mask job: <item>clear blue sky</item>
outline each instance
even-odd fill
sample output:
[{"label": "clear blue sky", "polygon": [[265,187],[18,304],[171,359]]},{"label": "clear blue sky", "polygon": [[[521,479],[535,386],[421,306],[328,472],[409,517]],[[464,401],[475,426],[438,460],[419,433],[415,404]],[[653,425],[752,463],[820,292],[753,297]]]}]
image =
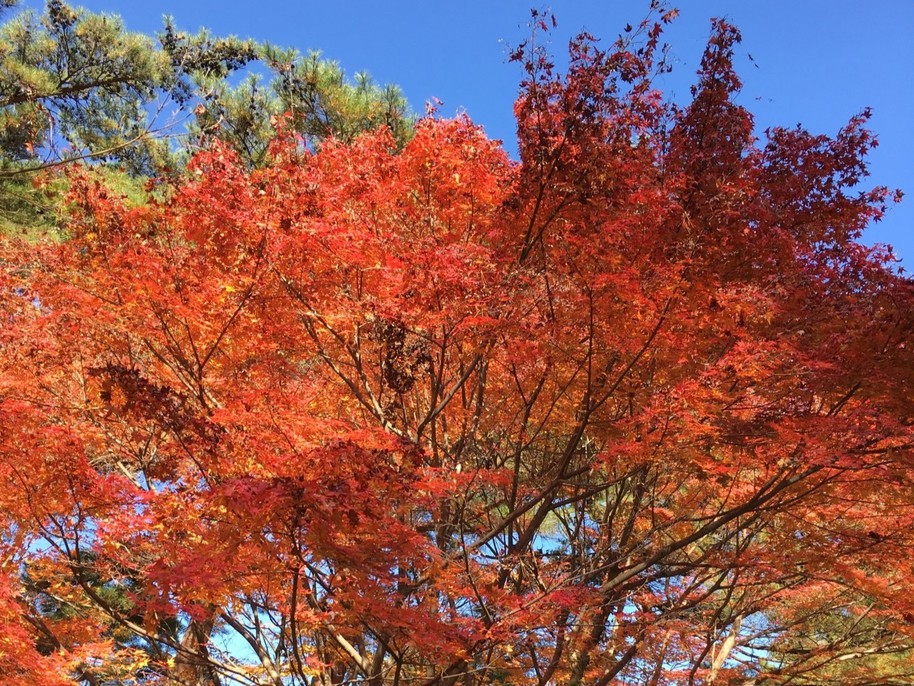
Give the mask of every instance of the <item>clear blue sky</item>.
[{"label": "clear blue sky", "polygon": [[[684,100],[708,34],[710,17],[727,17],[744,35],[736,64],[745,83],[741,101],[755,114],[759,131],[770,125],[803,125],[815,133],[833,134],[855,113],[872,106],[871,128],[877,132],[881,146],[871,154],[871,183],[903,188],[909,196],[865,236],[865,241],[891,243],[910,271],[914,266],[914,0],[679,0],[680,16],[666,31],[675,61],[675,72],[666,82],[667,91]],[[350,72],[366,70],[379,81],[400,84],[415,111],[422,113],[425,101],[434,96],[442,100],[444,116],[463,110],[514,152],[514,125],[511,110],[520,74],[517,65],[507,63],[506,50],[526,36],[530,6],[543,7],[534,0],[389,0],[385,2],[361,0],[247,0],[69,0],[91,10],[119,13],[130,29],[151,33],[162,27],[161,16],[171,14],[180,28],[192,30],[205,26],[217,35],[234,34],[307,50],[318,49]],[[553,37],[554,53],[563,54],[568,37],[584,28],[609,43],[627,22],[636,23],[646,12],[650,0],[554,0],[550,5],[560,24]],[[41,0],[28,0],[27,5],[42,6]]]}]

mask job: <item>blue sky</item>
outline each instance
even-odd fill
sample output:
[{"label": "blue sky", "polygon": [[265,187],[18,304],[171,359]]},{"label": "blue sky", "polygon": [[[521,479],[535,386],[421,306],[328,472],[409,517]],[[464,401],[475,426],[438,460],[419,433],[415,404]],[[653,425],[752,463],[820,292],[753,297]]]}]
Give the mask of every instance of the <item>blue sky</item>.
[{"label": "blue sky", "polygon": [[[726,17],[741,29],[743,37],[736,64],[744,83],[742,101],[756,116],[757,127],[802,124],[815,133],[833,134],[854,114],[868,106],[874,109],[870,127],[877,132],[881,146],[871,154],[871,184],[905,189],[909,196],[866,234],[865,241],[891,243],[909,269],[914,268],[914,49],[914,0],[679,0],[680,16],[666,32],[676,66],[664,89],[684,100],[708,35],[710,17]],[[296,2],[292,0],[69,0],[91,10],[119,13],[130,29],[151,33],[161,28],[163,14],[173,15],[178,26],[189,31],[205,26],[217,35],[233,34],[306,50],[320,49],[326,57],[339,61],[348,72],[367,71],[378,81],[400,84],[415,111],[422,112],[428,98],[440,98],[444,116],[463,111],[514,152],[514,123],[511,111],[520,75],[517,65],[506,62],[507,49],[526,37],[530,6],[544,7],[534,0],[417,0]],[[571,35],[584,29],[609,43],[628,22],[636,23],[645,13],[650,0],[555,0],[549,6],[559,20],[553,36],[553,51],[560,57]],[[41,0],[29,0],[25,5],[42,6]]]}]

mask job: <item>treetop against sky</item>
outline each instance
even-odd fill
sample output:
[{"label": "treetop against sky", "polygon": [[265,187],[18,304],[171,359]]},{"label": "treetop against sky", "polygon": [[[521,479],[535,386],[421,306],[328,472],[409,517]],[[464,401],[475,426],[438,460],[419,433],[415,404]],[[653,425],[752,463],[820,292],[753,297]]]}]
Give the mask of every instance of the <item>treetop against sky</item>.
[{"label": "treetop against sky", "polygon": [[[742,49],[737,27],[717,19],[699,58],[695,86],[673,110],[653,86],[663,63],[660,35],[674,13],[661,9],[615,42],[576,38],[559,70],[542,47],[551,15],[534,13],[537,38],[511,54],[522,75],[515,104],[516,159],[467,116],[421,118],[402,140],[388,126],[361,126],[362,135],[317,137],[306,147],[295,129],[281,130],[259,160],[246,159],[229,139],[204,137],[182,170],[123,194],[110,185],[107,165],[63,164],[67,211],[56,234],[0,236],[0,686],[539,686],[883,686],[914,681],[914,280],[898,274],[886,252],[857,242],[868,223],[882,214],[893,193],[884,187],[857,188],[872,143],[867,114],[854,115],[829,138],[789,125],[756,137],[733,62]],[[83,46],[80,26],[55,4],[64,64]]]},{"label": "treetop against sky", "polygon": [[[741,29],[744,40],[734,58],[745,87],[739,100],[753,111],[759,132],[768,126],[800,123],[814,133],[834,135],[851,116],[870,106],[874,114],[868,126],[877,133],[881,145],[869,154],[873,184],[914,192],[914,88],[910,87],[910,66],[914,61],[914,3],[904,0],[884,0],[866,3],[855,0],[774,0],[765,3],[722,0],[687,0],[680,3],[680,16],[666,29],[674,70],[662,83],[664,91],[685,102],[713,17],[724,17]],[[442,115],[465,111],[493,137],[503,140],[510,154],[517,150],[512,109],[520,73],[505,60],[511,48],[526,37],[530,8],[537,5],[527,0],[445,2],[328,2],[180,0],[131,1],[123,0],[84,0],[87,9],[122,14],[129,29],[152,34],[162,27],[162,15],[172,15],[178,26],[191,31],[205,26],[216,35],[233,34],[306,50],[318,49],[328,58],[340,61],[348,73],[366,70],[379,82],[400,84],[416,112],[423,113],[426,100],[435,97],[443,101]],[[636,23],[646,13],[648,1],[558,0],[549,4],[559,23],[552,35],[554,56],[562,62],[568,38],[584,29],[608,43],[629,23]],[[891,243],[906,262],[914,261],[914,201],[903,201],[866,234],[866,241]],[[28,0],[24,6],[43,6],[39,0]]]}]

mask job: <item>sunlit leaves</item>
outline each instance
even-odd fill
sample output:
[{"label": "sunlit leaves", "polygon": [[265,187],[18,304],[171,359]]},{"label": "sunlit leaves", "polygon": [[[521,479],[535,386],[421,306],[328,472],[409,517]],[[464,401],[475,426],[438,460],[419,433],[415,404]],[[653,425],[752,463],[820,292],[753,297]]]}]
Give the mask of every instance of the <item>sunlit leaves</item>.
[{"label": "sunlit leaves", "polygon": [[[584,35],[572,45],[572,69],[563,76],[536,50],[517,53],[529,72],[517,108],[522,159],[515,164],[467,118],[422,120],[405,146],[386,129],[306,147],[281,121],[262,168],[254,170],[229,146],[216,144],[193,160],[187,179],[136,205],[110,191],[87,169],[73,172],[68,239],[34,246],[3,243],[0,348],[0,508],[9,570],[0,602],[14,668],[78,678],[166,679],[260,683],[459,683],[474,684],[693,683],[802,675],[810,684],[878,669],[910,674],[911,542],[912,287],[890,269],[888,253],[851,242],[883,208],[884,191],[856,192],[870,138],[857,118],[834,139],[778,129],[758,143],[749,113],[733,101],[740,84],[729,63],[739,33],[717,22],[690,106],[674,111],[650,85],[662,67],[661,16],[604,52]],[[50,635],[61,647],[41,653]]]}]

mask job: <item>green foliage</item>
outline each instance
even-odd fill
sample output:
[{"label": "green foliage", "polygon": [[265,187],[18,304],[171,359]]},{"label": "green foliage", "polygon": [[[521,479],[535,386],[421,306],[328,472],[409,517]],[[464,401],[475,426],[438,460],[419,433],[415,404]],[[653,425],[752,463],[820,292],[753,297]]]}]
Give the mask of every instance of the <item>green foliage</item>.
[{"label": "green foliage", "polygon": [[266,163],[268,147],[281,117],[287,131],[301,135],[313,148],[330,136],[350,143],[359,133],[382,126],[390,128],[398,145],[404,144],[411,136],[413,120],[408,113],[405,99],[399,89],[393,86],[379,86],[365,73],[357,73],[353,82],[349,82],[337,62],[322,60],[316,51],[304,56],[295,50],[266,45],[259,49],[258,56],[268,69],[268,78],[253,73],[234,88],[221,78],[212,78],[199,82],[204,101],[195,110],[196,118],[190,129],[199,141],[218,139],[228,143],[249,167],[260,167]]},{"label": "green foliage", "polygon": [[60,208],[59,199],[66,186],[62,179],[57,179],[51,184],[43,188],[36,187],[31,178],[21,175],[3,181],[0,185],[0,234],[24,234],[29,238],[52,234],[57,230]]},{"label": "green foliage", "polygon": [[[48,0],[45,12],[23,11],[0,26],[0,230],[42,234],[56,225],[59,214],[62,182],[34,184],[33,173],[81,160],[112,166],[116,174],[138,177],[180,173],[191,153],[218,140],[234,148],[248,167],[260,167],[267,163],[267,148],[282,117],[287,131],[297,133],[312,147],[330,135],[349,142],[360,132],[387,124],[399,145],[410,138],[413,123],[400,90],[377,86],[365,73],[348,82],[340,66],[313,53],[306,55],[233,37],[214,37],[204,30],[192,35],[178,30],[170,18],[157,38],[127,31],[119,17],[72,8],[60,0]],[[237,86],[230,84],[230,77],[260,61]],[[16,5],[15,0],[0,0],[0,12]]]},{"label": "green foliage", "polygon": [[10,21],[0,32],[0,105],[4,109],[0,131],[0,149],[9,161],[60,159],[91,154],[103,158],[113,158],[119,153],[140,169],[145,161],[141,147],[130,145],[143,139],[148,132],[146,106],[169,81],[170,75],[167,64],[148,37],[126,32],[120,20],[114,17],[75,11],[58,0],[51,0],[43,16],[28,11]]}]

